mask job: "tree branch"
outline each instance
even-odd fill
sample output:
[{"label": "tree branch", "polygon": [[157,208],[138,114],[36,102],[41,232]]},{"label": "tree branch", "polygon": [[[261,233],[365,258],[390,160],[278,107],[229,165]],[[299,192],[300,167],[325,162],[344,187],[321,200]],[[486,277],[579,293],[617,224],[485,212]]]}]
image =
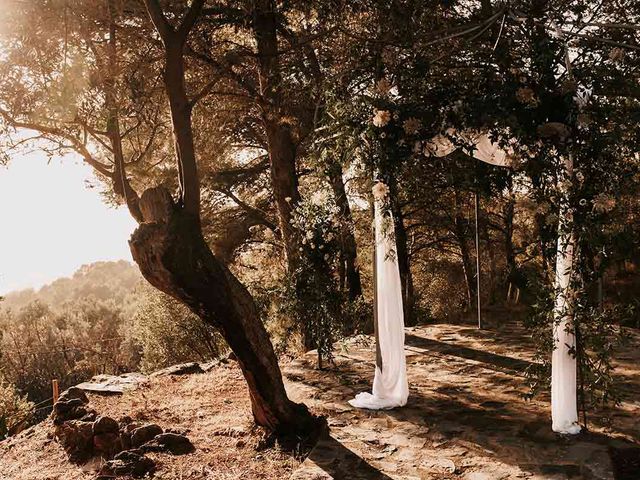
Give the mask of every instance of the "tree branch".
[{"label": "tree branch", "polygon": [[164,44],[166,44],[169,40],[176,32],[166,19],[158,0],[144,0],[145,5],[149,16]]}]

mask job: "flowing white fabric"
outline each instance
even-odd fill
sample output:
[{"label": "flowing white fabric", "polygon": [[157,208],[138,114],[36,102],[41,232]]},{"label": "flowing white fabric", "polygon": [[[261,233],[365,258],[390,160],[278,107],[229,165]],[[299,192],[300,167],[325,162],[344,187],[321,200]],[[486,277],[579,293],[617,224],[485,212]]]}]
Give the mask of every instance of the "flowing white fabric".
[{"label": "flowing white fabric", "polygon": [[468,130],[460,132],[450,127],[446,132],[447,135],[438,134],[425,144],[425,148],[432,156],[441,157],[448,155],[459,148],[453,143],[449,137],[458,138],[464,142],[473,146],[472,156],[476,159],[486,163],[498,166],[509,166],[510,162],[510,156],[513,152],[503,149],[499,144],[492,142],[488,135],[481,132]]},{"label": "flowing white fabric", "polygon": [[353,407],[371,409],[389,409],[403,406],[407,403],[408,395],[408,386],[404,345],[404,325],[401,283],[397,259],[395,252],[394,237],[384,233],[383,215],[381,209],[383,202],[377,198],[374,202],[375,218],[376,261],[375,261],[377,300],[375,307],[377,311],[377,335],[382,363],[381,369],[376,364],[372,393],[366,392],[360,393],[349,402]]},{"label": "flowing white fabric", "polygon": [[[552,415],[552,428],[555,432],[567,434],[577,434],[582,429],[578,423],[577,400],[577,372],[576,357],[569,352],[575,348],[575,335],[573,325],[571,279],[573,264],[575,238],[570,228],[573,221],[571,211],[564,201],[560,208],[555,280],[556,294],[554,313],[554,326],[553,330],[554,348],[552,355],[551,401]],[[566,177],[571,178],[573,168],[572,159],[568,157],[566,163]],[[563,195],[567,195],[567,187],[562,187]]]}]

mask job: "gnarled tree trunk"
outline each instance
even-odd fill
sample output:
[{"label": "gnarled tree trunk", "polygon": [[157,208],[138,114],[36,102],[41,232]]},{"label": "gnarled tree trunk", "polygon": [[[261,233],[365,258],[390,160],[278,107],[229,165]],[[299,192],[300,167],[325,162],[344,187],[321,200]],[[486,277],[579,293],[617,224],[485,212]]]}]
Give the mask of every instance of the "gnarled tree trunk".
[{"label": "gnarled tree trunk", "polygon": [[314,429],[316,421],[304,405],[295,403],[288,399],[282,380],[281,374],[272,345],[250,294],[228,269],[215,258],[202,236],[198,220],[183,208],[175,204],[168,191],[161,187],[146,190],[139,201],[144,220],[131,237],[130,244],[133,257],[145,278],[155,287],[185,304],[204,321],[218,328],[236,356],[249,388],[253,413],[256,423],[280,435],[296,435],[307,434]]},{"label": "gnarled tree trunk", "polygon": [[142,222],[130,240],[132,254],[144,277],[155,287],[185,304],[204,321],[218,328],[236,356],[249,388],[253,413],[256,423],[279,435],[304,436],[314,430],[316,420],[304,405],[295,403],[288,399],[272,345],[249,292],[213,254],[204,239],[200,219],[200,187],[191,117],[193,104],[188,98],[185,85],[184,43],[206,0],[194,0],[177,28],[173,27],[166,18],[158,0],[145,0],[149,15],[164,44],[165,52],[164,80],[171,113],[180,185],[180,198],[176,204],[166,188],[160,187],[145,190],[139,202]]}]

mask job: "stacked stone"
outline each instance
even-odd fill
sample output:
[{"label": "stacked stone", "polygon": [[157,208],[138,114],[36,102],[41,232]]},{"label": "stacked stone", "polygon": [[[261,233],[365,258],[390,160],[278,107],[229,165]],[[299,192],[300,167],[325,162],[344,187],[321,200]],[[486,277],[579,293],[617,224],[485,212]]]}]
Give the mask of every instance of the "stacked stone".
[{"label": "stacked stone", "polygon": [[98,479],[129,475],[139,478],[154,472],[156,466],[153,460],[144,454],[150,452],[166,452],[176,455],[188,454],[194,451],[194,446],[186,436],[177,433],[165,431],[156,424],[141,425],[127,416],[118,421],[107,416],[101,416],[93,409],[89,407],[89,399],[82,390],[74,387],[65,391],[53,407],[52,419],[55,427],[54,436],[64,449],[72,462],[82,464],[95,457],[107,459],[99,473]]}]

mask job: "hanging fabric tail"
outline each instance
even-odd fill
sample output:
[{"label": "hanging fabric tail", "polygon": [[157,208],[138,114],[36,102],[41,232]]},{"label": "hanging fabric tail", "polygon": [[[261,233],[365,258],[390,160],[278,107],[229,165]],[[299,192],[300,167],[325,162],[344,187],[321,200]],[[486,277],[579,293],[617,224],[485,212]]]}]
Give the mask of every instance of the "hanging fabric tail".
[{"label": "hanging fabric tail", "polygon": [[[577,400],[577,368],[575,355],[570,352],[575,349],[575,329],[572,309],[573,295],[571,280],[573,267],[574,249],[573,219],[570,207],[567,203],[567,187],[562,187],[563,202],[560,207],[555,282],[556,298],[554,312],[554,324],[553,331],[554,349],[552,355],[551,401],[552,413],[552,428],[555,432],[567,434],[577,434],[582,429],[578,423]],[[572,158],[568,157],[566,163],[566,170],[567,182],[573,171],[573,163]]]},{"label": "hanging fabric tail", "polygon": [[385,198],[388,190],[384,184],[378,183],[374,188],[375,248],[374,276],[375,280],[374,307],[374,319],[376,323],[376,366],[372,394],[367,392],[358,394],[355,399],[348,401],[352,406],[360,408],[377,409],[387,409],[404,406],[408,398],[408,384],[406,372],[406,362],[404,348],[404,324],[401,283],[394,242],[393,223],[390,213],[384,210]]}]

